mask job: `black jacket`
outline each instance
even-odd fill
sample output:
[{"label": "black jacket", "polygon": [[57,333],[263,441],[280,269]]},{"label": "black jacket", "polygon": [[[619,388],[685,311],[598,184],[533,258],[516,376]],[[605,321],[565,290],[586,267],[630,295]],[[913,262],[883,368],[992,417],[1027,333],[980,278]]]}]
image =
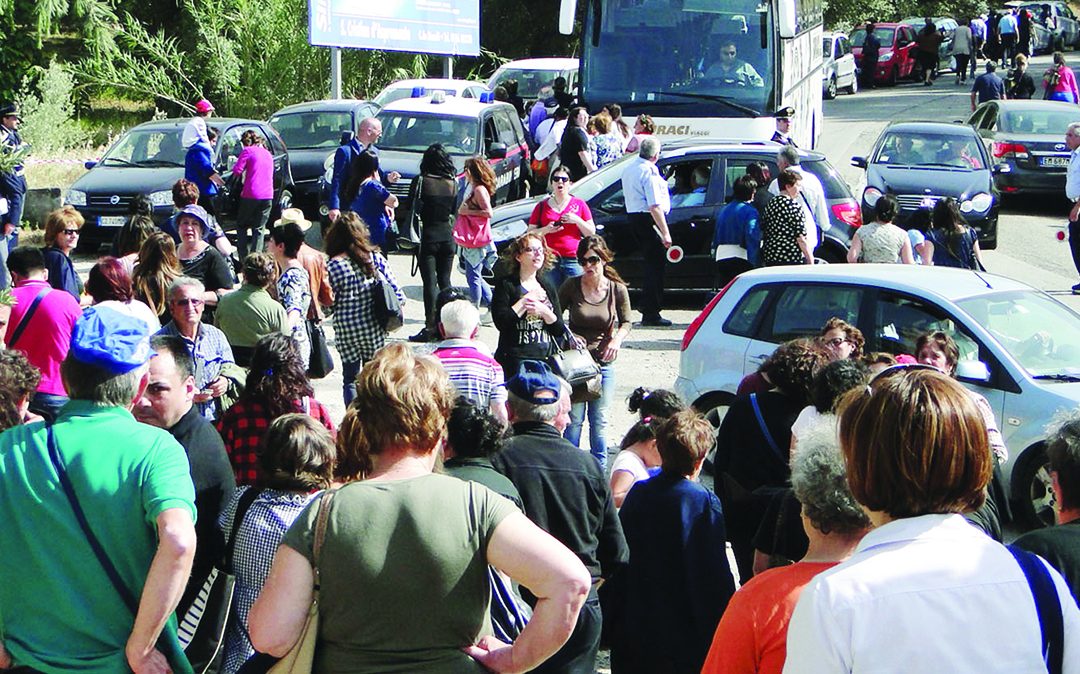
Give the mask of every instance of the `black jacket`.
[{"label": "black jacket", "polygon": [[[536,278],[547,295],[557,320],[553,324],[545,324],[538,318],[519,317],[511,307],[525,294],[517,274],[510,274],[495,280],[491,305],[492,319],[499,332],[499,340],[495,356],[500,363],[516,362],[520,360],[544,360],[555,351],[553,340],[562,338],[566,330],[557,291],[541,273]],[[506,371],[506,377],[512,377],[516,372]]]}]

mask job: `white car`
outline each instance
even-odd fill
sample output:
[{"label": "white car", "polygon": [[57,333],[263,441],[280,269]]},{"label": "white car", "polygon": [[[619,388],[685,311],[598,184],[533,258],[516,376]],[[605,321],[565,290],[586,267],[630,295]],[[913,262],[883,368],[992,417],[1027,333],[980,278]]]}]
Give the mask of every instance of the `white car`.
[{"label": "white car", "polygon": [[488,81],[488,86],[490,90],[510,79],[518,80],[518,95],[527,101],[535,100],[543,86],[552,84],[558,76],[566,79],[568,92],[573,92],[577,84],[579,61],[575,58],[534,58],[508,62],[499,67]]},{"label": "white car", "polygon": [[822,70],[823,84],[823,94],[826,99],[834,99],[841,88],[851,94],[855,94],[858,89],[858,80],[855,60],[847,35],[840,33],[826,33],[823,37],[823,48],[824,58]]},{"label": "white car", "polygon": [[441,91],[446,96],[453,96],[464,99],[479,99],[482,94],[488,91],[487,86],[481,82],[466,80],[429,78],[425,79],[410,79],[394,82],[386,86],[372,101],[383,108],[388,104],[402,99],[414,97],[414,92],[418,89],[424,89],[423,95],[431,95],[437,91]]},{"label": "white car", "polygon": [[941,330],[951,335],[960,349],[957,379],[989,400],[1010,454],[1003,473],[1017,523],[1029,529],[1052,523],[1052,496],[1043,443],[1045,427],[1057,412],[1080,406],[1080,315],[1045,293],[1014,280],[988,273],[940,267],[857,264],[777,267],[750,271],[736,278],[710,302],[684,333],[676,392],[718,424],[744,375],[753,373],[782,341],[816,334],[829,318],[836,316],[861,329],[866,340],[865,352],[913,353],[916,338],[926,331]]}]

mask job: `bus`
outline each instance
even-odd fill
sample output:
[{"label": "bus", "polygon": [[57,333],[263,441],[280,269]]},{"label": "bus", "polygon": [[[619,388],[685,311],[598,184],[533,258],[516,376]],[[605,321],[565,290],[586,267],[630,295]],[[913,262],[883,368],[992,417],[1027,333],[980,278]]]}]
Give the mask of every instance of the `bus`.
[{"label": "bus", "polygon": [[[822,125],[822,0],[583,0],[586,4],[583,25],[578,98],[592,110],[618,102],[627,121],[641,114],[649,114],[657,124],[657,135],[664,139],[699,136],[746,140],[768,140],[775,130],[775,112],[790,105],[795,111],[792,135],[799,147],[814,148]],[[560,31],[572,31],[576,0],[562,0]]]}]

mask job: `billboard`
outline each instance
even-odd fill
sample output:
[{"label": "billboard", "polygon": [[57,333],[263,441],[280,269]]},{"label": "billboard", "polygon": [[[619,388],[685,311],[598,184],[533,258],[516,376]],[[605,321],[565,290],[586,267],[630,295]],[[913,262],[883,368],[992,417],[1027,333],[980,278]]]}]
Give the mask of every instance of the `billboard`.
[{"label": "billboard", "polygon": [[359,48],[457,55],[480,55],[479,29],[480,21],[479,0],[309,0],[309,43],[316,46]]}]

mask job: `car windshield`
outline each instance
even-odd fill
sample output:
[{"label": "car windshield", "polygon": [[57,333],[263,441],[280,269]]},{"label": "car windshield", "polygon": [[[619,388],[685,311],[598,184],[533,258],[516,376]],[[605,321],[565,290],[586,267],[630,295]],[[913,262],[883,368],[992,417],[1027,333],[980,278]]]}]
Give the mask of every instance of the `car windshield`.
[{"label": "car windshield", "polygon": [[939,134],[912,132],[892,132],[887,134],[881,143],[873,163],[879,164],[940,167],[962,170],[979,170],[984,168],[983,156],[976,141],[972,138],[951,134]]},{"label": "car windshield", "polygon": [[993,335],[1033,377],[1051,377],[1063,375],[1080,375],[1080,315],[1040,291],[1018,291],[979,296],[958,301],[958,305]]},{"label": "car windshield", "polygon": [[[875,28],[874,34],[880,42],[882,48],[888,48],[893,46],[896,31],[892,28]],[[862,47],[865,41],[866,35],[865,29],[858,29],[851,34],[851,44],[855,47]]]},{"label": "car windshield", "polygon": [[1076,113],[1066,110],[1043,110],[1027,108],[1019,110],[1005,112],[1001,117],[999,123],[1001,131],[1014,133],[1037,134],[1046,134],[1063,138],[1068,125],[1077,119]]},{"label": "car windshield", "polygon": [[353,130],[352,112],[347,111],[335,112],[302,112],[281,114],[271,118],[269,122],[282,138],[289,150],[335,148],[340,144],[342,132]]},{"label": "car windshield", "polygon": [[533,99],[537,98],[542,87],[552,85],[555,79],[560,76],[566,77],[566,73],[559,70],[526,70],[513,68],[498,71],[489,84],[491,90],[511,79],[516,80],[518,84],[518,95],[525,99]]},{"label": "car windshield", "polygon": [[449,154],[470,156],[478,153],[479,123],[476,118],[458,117],[403,113],[385,113],[379,113],[378,118],[382,123],[383,133],[378,144],[380,150],[392,150],[423,153],[431,144],[441,143]]},{"label": "car windshield", "polygon": [[155,129],[134,129],[121,136],[102,158],[101,164],[107,166],[180,167],[184,166],[185,152],[181,145],[182,127]]}]

